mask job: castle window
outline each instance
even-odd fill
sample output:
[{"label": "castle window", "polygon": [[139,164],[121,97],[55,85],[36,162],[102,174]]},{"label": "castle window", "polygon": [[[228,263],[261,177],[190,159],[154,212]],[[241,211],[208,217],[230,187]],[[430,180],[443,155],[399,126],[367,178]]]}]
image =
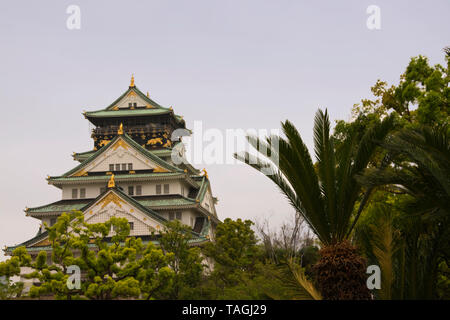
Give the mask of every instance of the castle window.
[{"label": "castle window", "polygon": [[136,102],[132,105],[135,107],[137,107],[137,103]]},{"label": "castle window", "polygon": [[72,189],[72,199],[74,199],[78,198],[78,189]]},{"label": "castle window", "polygon": [[131,108],[132,107],[132,103],[131,102],[128,104],[129,108]]},{"label": "castle window", "polygon": [[50,226],[53,226],[56,222],[57,219],[55,218],[51,218],[50,221]]},{"label": "castle window", "polygon": [[80,198],[85,198],[86,196],[86,189],[85,188],[81,188],[80,191]]},{"label": "castle window", "polygon": [[129,222],[130,228],[130,230],[134,230],[134,222]]},{"label": "castle window", "polygon": [[164,184],[164,194],[168,194],[169,192],[169,184]]},{"label": "castle window", "polygon": [[136,195],[142,195],[142,186],[138,185],[137,187],[136,185]]},{"label": "castle window", "polygon": [[128,194],[132,196],[133,194],[134,196],[134,187],[133,186],[129,186],[128,189]]},{"label": "castle window", "polygon": [[169,212],[169,220],[174,220],[175,218],[175,213],[173,212]]},{"label": "castle window", "polygon": [[122,163],[122,171],[126,171],[127,169],[127,164],[126,163]]},{"label": "castle window", "polygon": [[128,163],[128,170],[133,170],[133,164],[132,163]]},{"label": "castle window", "polygon": [[109,164],[109,171],[114,171],[114,164]]},{"label": "castle window", "polygon": [[156,194],[161,194],[161,185],[159,184],[157,185],[156,186]]},{"label": "castle window", "polygon": [[182,213],[180,212],[176,212],[176,218],[177,220],[181,220],[182,218]]},{"label": "castle window", "polygon": [[120,171],[120,164],[115,164],[115,167],[116,171]]}]

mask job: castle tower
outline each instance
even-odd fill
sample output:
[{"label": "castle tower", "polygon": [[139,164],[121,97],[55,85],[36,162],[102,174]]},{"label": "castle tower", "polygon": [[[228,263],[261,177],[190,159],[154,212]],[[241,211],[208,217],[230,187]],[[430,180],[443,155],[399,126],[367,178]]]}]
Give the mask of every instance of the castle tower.
[{"label": "castle tower", "polygon": [[192,228],[193,237],[191,241],[192,245],[199,245],[213,238],[216,225],[219,221],[215,207],[217,199],[213,197],[209,180],[206,171],[201,172],[187,163],[177,164],[172,161],[171,155],[180,141],[171,141],[173,131],[177,129],[185,129],[185,122],[182,117],[175,114],[172,108],[162,107],[140,91],[135,85],[133,76],[127,90],[109,106],[101,110],[83,113],[85,117],[95,126],[91,134],[94,142],[93,150],[73,154],[73,158],[80,163],[62,175],[46,177],[49,184],[61,189],[62,199],[52,203],[37,207],[25,209],[26,215],[42,221],[41,225],[36,236],[16,246],[7,247],[4,252],[9,255],[17,246],[25,246],[33,256],[42,250],[52,250],[43,223],[52,226],[60,214],[74,210],[81,210],[87,223],[106,222],[111,216],[124,217],[130,222],[130,236],[140,237],[144,242],[149,241],[157,242],[152,233],[158,234],[166,221],[177,219]]}]

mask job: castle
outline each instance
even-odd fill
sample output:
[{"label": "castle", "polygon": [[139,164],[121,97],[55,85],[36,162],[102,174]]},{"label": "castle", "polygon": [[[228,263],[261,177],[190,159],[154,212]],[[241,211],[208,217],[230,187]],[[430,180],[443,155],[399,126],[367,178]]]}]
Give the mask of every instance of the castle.
[{"label": "castle", "polygon": [[175,152],[181,158],[183,149],[181,138],[174,139],[172,135],[175,130],[180,129],[187,131],[183,117],[176,115],[171,107],[167,108],[159,105],[136,87],[133,75],[128,89],[106,109],[82,113],[95,126],[91,136],[94,142],[93,150],[73,154],[74,160],[80,163],[62,175],[46,177],[49,184],[62,190],[62,200],[41,206],[25,209],[26,215],[41,220],[42,224],[34,237],[18,245],[4,248],[7,255],[20,246],[25,246],[30,255],[35,256],[41,251],[52,251],[44,223],[51,227],[62,213],[74,210],[83,211],[86,223],[96,223],[105,222],[113,216],[126,218],[130,225],[130,236],[140,237],[144,243],[150,241],[157,243],[157,234],[162,231],[164,224],[168,221],[176,219],[192,228],[191,245],[199,245],[213,239],[216,226],[219,222],[215,207],[217,200],[212,194],[210,182],[206,171],[201,172],[185,161],[180,163],[173,161]]}]

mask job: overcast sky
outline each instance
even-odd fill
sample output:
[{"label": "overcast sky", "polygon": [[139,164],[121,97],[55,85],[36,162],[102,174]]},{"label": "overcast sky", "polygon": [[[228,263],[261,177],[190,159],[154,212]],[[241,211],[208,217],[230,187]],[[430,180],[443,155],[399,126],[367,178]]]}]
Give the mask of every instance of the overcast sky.
[{"label": "overcast sky", "polygon": [[[371,96],[370,88],[379,78],[395,84],[411,57],[421,54],[428,56],[433,64],[444,62],[442,48],[450,44],[450,5],[449,1],[239,1],[43,1],[2,1],[0,5],[0,93],[2,150],[1,159],[2,171],[0,189],[0,245],[14,245],[34,237],[40,221],[25,216],[23,209],[60,200],[62,191],[46,183],[46,175],[60,175],[76,165],[71,156],[73,151],[80,152],[93,149],[88,122],[82,115],[83,110],[96,110],[106,107],[127,89],[131,73],[135,73],[136,85],[164,107],[172,106],[177,114],[183,115],[190,129],[195,121],[201,120],[204,128],[233,129],[275,129],[280,127],[280,122],[289,119],[297,126],[308,146],[312,147],[312,127],[314,114],[319,107],[328,109],[332,120],[349,118],[352,105]],[[274,185],[264,176],[243,165],[196,165],[207,168],[215,196],[219,197],[218,212],[220,218],[269,219],[274,226],[292,216],[292,210]],[[369,30],[365,24],[369,16],[365,11],[369,5],[377,5],[381,10],[381,30]],[[66,25],[68,5],[78,5],[81,10],[81,29],[69,30]]]}]

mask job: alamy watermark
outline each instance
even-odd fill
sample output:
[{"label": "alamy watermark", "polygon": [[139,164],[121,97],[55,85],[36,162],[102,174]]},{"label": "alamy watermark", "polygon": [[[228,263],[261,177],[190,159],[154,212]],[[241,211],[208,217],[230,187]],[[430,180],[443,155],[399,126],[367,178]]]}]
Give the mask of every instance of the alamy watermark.
[{"label": "alamy watermark", "polygon": [[381,10],[379,6],[375,5],[371,5],[367,7],[366,12],[369,15],[366,21],[366,25],[369,30],[380,30],[381,28]]},{"label": "alamy watermark", "polygon": [[[221,130],[214,128],[204,129],[202,121],[194,121],[193,132],[192,137],[190,131],[186,129],[178,129],[173,132],[170,138],[172,142],[177,142],[183,139],[181,143],[176,143],[172,151],[171,157],[174,164],[178,165],[183,163],[196,165],[227,164],[242,164],[243,162],[235,158],[235,153],[239,156],[247,155],[246,162],[250,164],[257,164],[259,159],[263,158],[266,163],[270,163],[272,166],[264,166],[260,168],[261,172],[269,176],[274,173],[272,168],[276,168],[279,164],[278,151],[278,138],[280,133],[280,129],[273,129],[269,130],[265,129],[229,129]],[[255,145],[250,144],[247,140],[246,136],[257,138],[262,142]]]},{"label": "alamy watermark", "polygon": [[77,5],[69,5],[66,10],[66,13],[69,14],[69,15],[66,21],[66,25],[67,29],[72,30],[77,30],[81,29],[81,10],[79,6]]}]

